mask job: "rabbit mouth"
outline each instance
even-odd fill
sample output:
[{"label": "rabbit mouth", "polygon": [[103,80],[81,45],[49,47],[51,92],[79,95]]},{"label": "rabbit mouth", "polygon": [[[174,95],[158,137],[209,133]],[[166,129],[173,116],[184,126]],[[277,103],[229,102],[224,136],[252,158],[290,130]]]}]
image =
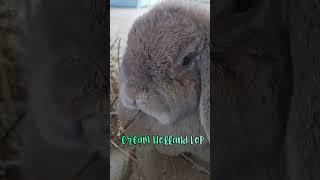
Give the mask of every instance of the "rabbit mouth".
[{"label": "rabbit mouth", "polygon": [[131,99],[125,96],[121,96],[121,100],[120,98],[122,104],[127,108],[133,110],[137,110],[139,109],[134,100],[129,100]]},{"label": "rabbit mouth", "polygon": [[156,120],[162,125],[165,125],[174,124],[178,122],[182,121],[189,117],[195,115],[193,114],[197,114],[197,112],[192,110],[188,111],[175,111],[167,106],[164,106],[158,107],[155,109],[154,109],[149,106],[139,106],[139,104],[138,103],[139,110],[152,117]]},{"label": "rabbit mouth", "polygon": [[142,111],[152,117],[156,119],[160,124],[165,125],[171,124],[173,121],[174,123],[174,121],[173,117],[172,119],[168,112],[161,112],[153,111],[147,108],[143,107],[142,108],[138,108]]},{"label": "rabbit mouth", "polygon": [[157,119],[160,124],[165,125],[171,124],[173,121],[170,117],[171,116],[166,115],[168,114],[163,113],[161,114],[160,114],[156,117],[155,118]]},{"label": "rabbit mouth", "polygon": [[170,115],[169,111],[167,112],[157,112],[160,110],[154,110],[149,107],[144,105],[146,104],[138,102],[137,104],[136,101],[131,101],[129,98],[123,97],[121,99],[121,102],[124,106],[125,107],[132,110],[140,110],[143,112],[156,119],[159,123],[164,125],[169,124],[172,122],[173,122],[173,120],[170,116],[169,113]]}]

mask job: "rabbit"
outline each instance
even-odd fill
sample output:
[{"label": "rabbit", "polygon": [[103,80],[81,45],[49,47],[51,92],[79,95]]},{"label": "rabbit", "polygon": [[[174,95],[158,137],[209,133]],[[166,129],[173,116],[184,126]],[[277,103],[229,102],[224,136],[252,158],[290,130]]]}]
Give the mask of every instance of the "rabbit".
[{"label": "rabbit", "polygon": [[192,3],[177,1],[164,1],[155,6],[148,12],[137,19],[133,25],[128,35],[127,46],[120,66],[119,75],[119,99],[127,109],[138,109],[156,120],[160,126],[167,127],[174,124],[181,123],[190,116],[196,115],[206,134],[206,138],[210,140],[210,107],[208,103],[210,98],[209,71],[210,71],[209,62],[210,40],[209,11],[202,7]]},{"label": "rabbit", "polygon": [[78,174],[90,158],[96,157],[98,166],[89,171],[88,179],[105,179],[106,174],[108,150],[106,141],[107,135],[107,119],[104,112],[98,110],[98,101],[102,100],[102,105],[106,106],[105,88],[101,87],[107,85],[103,70],[105,59],[105,39],[104,24],[99,22],[91,6],[92,1],[88,0],[74,1],[76,0],[66,1],[62,0],[48,1],[43,0],[37,4],[37,8],[32,13],[26,45],[25,77],[28,93],[27,117],[24,123],[24,146],[22,152],[24,178],[33,180],[42,179],[67,179]]},{"label": "rabbit", "polygon": [[[148,180],[155,179],[200,179],[204,180],[210,178],[210,172],[208,173],[210,165],[209,158],[210,160],[210,149],[207,143],[203,146],[193,145],[180,145],[164,146],[149,144],[143,144],[141,145],[137,145],[131,146],[121,145],[121,147],[130,153],[136,160],[132,160],[122,169],[117,171],[124,171],[121,179],[135,180],[141,178]],[[183,135],[187,134],[191,135],[196,134],[202,134],[204,137],[204,132],[199,133],[200,126],[200,122],[198,121],[198,117],[195,116],[188,121],[183,119],[180,124],[170,125],[162,125],[158,123],[156,119],[140,111],[138,112],[135,110],[127,108],[119,101],[117,110],[119,121],[124,124],[127,124],[135,119],[125,130],[125,136],[136,136],[155,135],[176,134]],[[192,160],[199,164],[203,168],[208,171],[206,172],[193,167],[181,158],[176,156],[183,154],[184,152],[188,152],[191,156]],[[112,172],[110,173],[119,174],[116,172]],[[114,154],[110,154],[111,157]]]},{"label": "rabbit", "polygon": [[[127,124],[131,121],[133,117],[135,118],[134,122],[129,125],[125,131],[126,136],[134,136],[157,135],[162,136],[166,135],[179,136],[201,136],[205,137],[205,134],[201,126],[199,119],[198,114],[195,114],[173,124],[165,125],[161,124],[154,118],[141,111],[140,110],[136,116],[134,116],[137,111],[127,108],[119,101],[117,111],[119,120],[123,125]],[[154,149],[163,154],[170,156],[177,156],[182,153],[186,152],[190,153],[200,160],[205,162],[209,162],[210,158],[210,147],[207,139],[203,144],[189,144],[191,143],[183,144],[166,145],[158,144],[149,144],[154,147]]]}]

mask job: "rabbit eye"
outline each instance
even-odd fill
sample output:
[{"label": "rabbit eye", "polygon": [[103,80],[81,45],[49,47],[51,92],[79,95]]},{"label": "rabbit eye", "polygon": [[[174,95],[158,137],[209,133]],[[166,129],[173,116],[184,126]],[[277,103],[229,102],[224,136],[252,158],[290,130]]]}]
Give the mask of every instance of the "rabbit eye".
[{"label": "rabbit eye", "polygon": [[189,54],[183,58],[182,65],[183,66],[187,66],[191,64],[192,62],[192,60],[195,56],[195,54],[191,53]]},{"label": "rabbit eye", "polygon": [[185,66],[189,65],[191,62],[191,58],[187,56],[185,57],[184,57],[182,65]]}]

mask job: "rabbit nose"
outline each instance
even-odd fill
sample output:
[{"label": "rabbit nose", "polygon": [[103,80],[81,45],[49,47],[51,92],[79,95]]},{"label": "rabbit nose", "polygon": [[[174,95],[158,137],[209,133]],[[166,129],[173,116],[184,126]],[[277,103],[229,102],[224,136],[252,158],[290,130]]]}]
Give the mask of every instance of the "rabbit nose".
[{"label": "rabbit nose", "polygon": [[125,107],[126,107],[130,109],[136,109],[138,108],[136,103],[135,99],[132,99],[127,96],[123,96],[121,99],[121,101]]}]

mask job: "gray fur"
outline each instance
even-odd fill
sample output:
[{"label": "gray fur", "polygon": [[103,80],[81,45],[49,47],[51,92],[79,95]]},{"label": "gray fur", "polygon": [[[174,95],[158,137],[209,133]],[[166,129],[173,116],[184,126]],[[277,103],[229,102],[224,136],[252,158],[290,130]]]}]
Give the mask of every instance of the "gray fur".
[{"label": "gray fur", "polygon": [[[166,125],[158,124],[157,120],[146,114],[140,111],[135,118],[136,119],[126,130],[126,135],[131,136],[159,135],[162,136],[166,135],[181,136],[201,136],[205,137],[205,134],[201,126],[199,119],[198,114],[194,114],[182,120],[172,124]],[[205,141],[202,145],[197,144],[195,145],[188,144],[182,145],[178,144],[167,146],[169,145],[154,145],[156,150],[161,153],[171,156],[176,156],[187,151],[203,161],[209,162],[210,158],[210,148],[209,143],[206,138]],[[130,110],[125,107],[122,103],[119,103],[118,108],[119,118],[123,124],[127,124],[129,120],[132,120],[132,118],[136,112],[135,110]]]},{"label": "gray fur", "polygon": [[[137,177],[142,177],[148,180],[155,179],[184,179],[188,180],[195,179],[209,179],[210,175],[203,172],[191,166],[181,158],[176,156],[185,152],[192,153],[192,159],[206,169],[209,170],[210,164],[210,148],[207,140],[204,145],[171,145],[171,146],[147,144],[130,146],[123,145],[123,149],[127,147],[134,149],[134,156],[138,161],[138,163],[132,162],[132,167],[128,164],[130,171],[128,171],[129,176],[124,179],[135,180],[140,178]],[[157,120],[142,112],[139,112],[135,117],[136,120],[126,129],[126,135],[129,136],[162,135],[166,135],[166,134],[187,136],[194,135],[200,135],[205,136],[205,135],[198,120],[197,114],[188,118],[173,124],[174,125],[162,125],[157,122]],[[118,105],[119,118],[123,124],[127,124],[134,116],[137,112],[135,110],[131,110],[123,106],[120,102]]]},{"label": "gray fur", "polygon": [[[209,12],[205,9],[194,4],[184,3],[177,1],[166,1],[157,5],[150,11],[136,20],[129,32],[127,46],[120,69],[119,82],[120,100],[126,108],[135,109],[140,109],[145,113],[158,121],[159,126],[167,126],[185,121],[189,117],[196,114],[196,118],[192,117],[194,121],[201,122],[208,138],[210,133],[209,99],[210,95],[209,70],[209,54],[210,50],[209,45],[210,34],[209,19]],[[184,68],[182,65],[183,58],[190,53],[196,53],[197,55],[192,57],[192,64]]]}]

